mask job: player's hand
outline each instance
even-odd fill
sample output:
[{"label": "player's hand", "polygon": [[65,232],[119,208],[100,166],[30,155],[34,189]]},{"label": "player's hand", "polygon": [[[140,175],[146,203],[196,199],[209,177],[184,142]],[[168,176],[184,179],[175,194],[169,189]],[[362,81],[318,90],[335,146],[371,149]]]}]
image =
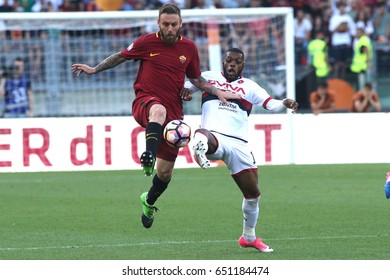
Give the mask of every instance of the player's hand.
[{"label": "player's hand", "polygon": [[92,75],[96,73],[96,72],[95,68],[89,66],[85,64],[73,64],[71,68],[72,73],[73,72],[77,72],[77,77],[81,75],[83,73],[90,75]]},{"label": "player's hand", "polygon": [[283,102],[284,106],[285,106],[293,111],[292,112],[292,113],[296,113],[297,110],[299,105],[295,100],[289,99],[284,99]]},{"label": "player's hand", "polygon": [[242,97],[242,96],[233,92],[229,91],[224,91],[216,88],[215,93],[215,94],[219,99],[221,101],[225,104],[227,104],[229,99],[241,99]]},{"label": "player's hand", "polygon": [[185,88],[183,88],[180,92],[179,94],[181,97],[183,101],[191,101],[192,99],[192,97],[193,91],[189,89]]}]

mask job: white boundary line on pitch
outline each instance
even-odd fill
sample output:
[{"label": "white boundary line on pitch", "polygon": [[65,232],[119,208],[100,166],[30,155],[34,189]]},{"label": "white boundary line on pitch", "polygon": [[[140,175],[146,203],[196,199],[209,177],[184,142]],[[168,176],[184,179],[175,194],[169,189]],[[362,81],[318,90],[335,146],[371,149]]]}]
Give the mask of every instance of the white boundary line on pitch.
[{"label": "white boundary line on pitch", "polygon": [[[206,240],[202,241],[178,241],[156,242],[133,243],[123,244],[101,244],[79,245],[58,246],[36,247],[4,248],[0,248],[0,251],[27,251],[40,250],[73,249],[94,248],[117,247],[147,246],[164,245],[200,244],[205,243],[220,243],[235,242],[238,240]],[[298,237],[276,238],[271,238],[265,239],[270,241],[275,240],[284,241],[295,240],[305,240],[328,239],[336,239],[359,238],[376,238],[389,237],[388,233],[383,235],[351,236],[338,236],[330,237],[332,236],[324,237]]]}]

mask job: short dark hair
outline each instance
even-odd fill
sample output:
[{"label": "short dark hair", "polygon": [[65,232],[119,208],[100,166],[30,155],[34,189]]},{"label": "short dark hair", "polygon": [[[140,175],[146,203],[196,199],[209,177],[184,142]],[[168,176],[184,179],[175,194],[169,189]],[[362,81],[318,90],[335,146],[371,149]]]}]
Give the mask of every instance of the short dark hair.
[{"label": "short dark hair", "polygon": [[241,54],[245,60],[245,55],[243,51],[240,49],[236,47],[232,47],[234,48],[230,48],[225,52],[225,56],[228,52],[235,52]]},{"label": "short dark hair", "polygon": [[181,19],[181,12],[180,8],[177,5],[170,3],[166,4],[164,4],[159,10],[159,16],[160,18],[161,14],[177,14]]},{"label": "short dark hair", "polygon": [[372,88],[372,84],[370,82],[366,82],[364,86],[365,87],[366,87],[371,90]]}]

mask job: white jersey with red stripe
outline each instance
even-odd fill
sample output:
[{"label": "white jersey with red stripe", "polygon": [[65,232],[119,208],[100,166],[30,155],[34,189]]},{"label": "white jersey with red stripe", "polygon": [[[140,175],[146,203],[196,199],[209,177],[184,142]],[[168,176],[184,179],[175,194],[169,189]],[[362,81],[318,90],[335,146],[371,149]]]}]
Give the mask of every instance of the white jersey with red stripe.
[{"label": "white jersey with red stripe", "polygon": [[[259,85],[255,82],[249,79],[241,77],[233,82],[228,82],[222,73],[217,71],[207,71],[202,73],[202,77],[219,89],[234,92],[242,96],[242,99],[233,100],[229,100],[228,104],[222,103],[216,96],[203,92],[202,97],[202,108],[201,127],[213,131],[229,136],[248,141],[248,118],[254,105],[262,106],[265,110],[282,111],[285,107],[281,100],[275,100]],[[190,88],[195,92],[197,88],[190,83],[186,83],[186,88]]]}]

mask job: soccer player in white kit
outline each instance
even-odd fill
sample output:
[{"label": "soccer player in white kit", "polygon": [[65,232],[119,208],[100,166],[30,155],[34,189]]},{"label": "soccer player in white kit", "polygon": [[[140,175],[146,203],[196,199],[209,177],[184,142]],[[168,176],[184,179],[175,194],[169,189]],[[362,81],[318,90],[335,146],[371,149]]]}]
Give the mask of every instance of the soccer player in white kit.
[{"label": "soccer player in white kit", "polygon": [[[232,177],[240,189],[243,195],[242,211],[244,216],[243,227],[243,233],[238,242],[241,247],[253,247],[262,252],[273,252],[272,248],[262,242],[261,238],[256,237],[255,230],[259,213],[259,203],[261,195],[258,185],[258,168],[248,143],[248,118],[253,105],[259,105],[270,111],[280,112],[288,108],[295,113],[299,104],[292,99],[274,100],[260,85],[249,79],[243,78],[241,74],[245,64],[245,56],[242,50],[234,47],[226,51],[223,60],[223,73],[216,71],[206,71],[201,75],[217,88],[233,92],[242,96],[241,99],[232,100],[225,104],[216,97],[203,92],[202,97],[202,107],[201,128],[196,130],[193,139],[193,148],[195,156],[201,168],[206,168],[210,166],[210,160],[223,160],[230,172]],[[189,90],[188,96],[199,89],[188,82],[185,87]],[[183,100],[187,98],[183,92]]]}]

